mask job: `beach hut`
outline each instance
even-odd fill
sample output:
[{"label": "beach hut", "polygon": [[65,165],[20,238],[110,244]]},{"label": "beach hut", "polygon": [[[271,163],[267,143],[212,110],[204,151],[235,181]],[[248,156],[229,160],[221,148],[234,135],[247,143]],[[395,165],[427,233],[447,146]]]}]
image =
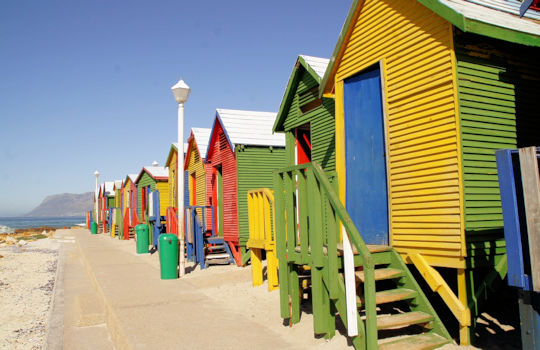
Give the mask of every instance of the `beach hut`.
[{"label": "beach hut", "polygon": [[247,195],[249,190],[262,187],[273,188],[273,182],[272,171],[285,163],[285,138],[283,134],[272,134],[272,127],[277,113],[221,109],[217,109],[206,156],[207,188],[211,190],[207,204],[215,207],[215,217],[217,235],[222,237],[229,245],[238,265],[244,265],[249,258],[246,249],[246,243],[249,237],[249,231],[247,201]]},{"label": "beach hut", "polygon": [[112,220],[112,210],[111,210],[114,206],[115,202],[114,181],[104,181],[103,204],[103,233],[110,232],[111,228]]},{"label": "beach hut", "polygon": [[137,190],[135,185],[135,181],[138,174],[128,174],[124,180],[123,187],[123,239],[129,239],[134,233],[134,228],[139,222],[139,218],[137,212]]},{"label": "beach hut", "polygon": [[114,237],[117,235],[120,237],[120,232],[123,232],[122,212],[122,205],[123,197],[122,199],[123,191],[122,193],[123,184],[123,180],[115,180],[113,188],[114,194],[114,203],[111,214],[112,215],[112,219],[111,236]]},{"label": "beach hut", "polygon": [[[177,155],[177,143],[172,143],[165,165],[169,172],[168,190],[169,206],[166,210],[167,220],[167,232],[171,233],[178,234],[177,215],[177,179],[176,174],[178,170]],[[189,187],[187,171],[184,171],[184,206],[189,206]],[[185,156],[185,152],[188,148],[188,144],[184,142],[184,158]]]},{"label": "beach hut", "polygon": [[[207,189],[207,180],[205,156],[206,156],[211,129],[207,128],[192,128],[187,144],[184,168],[186,169],[188,184],[187,188],[189,197],[188,200],[188,205],[193,206],[205,206],[207,203],[207,193],[211,193]],[[210,210],[206,210],[205,214],[207,230],[212,228],[212,215]],[[200,208],[198,211],[199,217],[203,217]]]},{"label": "beach hut", "polygon": [[[135,184],[137,188],[137,210],[140,222],[148,224],[151,216],[149,211],[151,203],[150,198],[152,192],[157,191],[159,192],[159,203],[160,209],[159,213],[155,213],[156,216],[166,216],[166,210],[169,206],[168,181],[169,172],[167,168],[158,166],[158,162],[154,162],[152,166],[147,166],[143,167],[136,179]],[[154,242],[154,233],[150,225],[149,234],[149,242]]]},{"label": "beach hut", "polygon": [[335,172],[335,139],[334,100],[327,98],[319,98],[319,85],[330,59],[300,55],[297,59],[291,75],[278,113],[273,128],[273,132],[283,132],[286,136],[286,143],[287,165],[293,166],[313,161],[317,161],[326,172]]},{"label": "beach hut", "polygon": [[538,61],[540,54],[540,13],[532,8],[520,19],[518,1],[414,0],[393,1],[387,0],[354,0],[321,86],[321,96],[335,98],[336,114],[336,164],[340,197],[365,243],[388,245],[396,250],[407,263],[414,264],[431,288],[437,291],[459,322],[461,344],[469,343],[470,310],[475,317],[493,282],[506,276],[506,261],[502,215],[495,159],[495,149],[538,145],[540,136],[535,96],[540,88]]}]

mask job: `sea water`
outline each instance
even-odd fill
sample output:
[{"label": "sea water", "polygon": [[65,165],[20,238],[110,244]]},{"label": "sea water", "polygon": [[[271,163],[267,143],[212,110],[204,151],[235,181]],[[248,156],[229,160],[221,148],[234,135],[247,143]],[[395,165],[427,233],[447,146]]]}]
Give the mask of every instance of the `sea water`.
[{"label": "sea water", "polygon": [[85,217],[0,217],[0,233],[12,233],[15,229],[24,228],[33,228],[45,226],[49,227],[58,228],[69,227],[82,224],[84,225],[85,221]]}]

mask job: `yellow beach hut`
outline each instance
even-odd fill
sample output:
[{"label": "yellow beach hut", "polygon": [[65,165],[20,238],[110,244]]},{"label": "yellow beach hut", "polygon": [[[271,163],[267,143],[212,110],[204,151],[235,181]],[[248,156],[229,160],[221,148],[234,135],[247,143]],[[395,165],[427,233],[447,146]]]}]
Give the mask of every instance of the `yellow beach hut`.
[{"label": "yellow beach hut", "polygon": [[540,138],[537,108],[532,104],[540,87],[538,61],[540,54],[540,13],[531,9],[520,19],[518,1],[488,0],[354,0],[322,83],[320,95],[336,99],[336,163],[339,186],[339,196],[366,243],[389,245],[397,251],[407,263],[414,264],[431,288],[439,293],[459,323],[461,344],[469,343],[470,309],[476,316],[492,282],[503,279],[507,271],[502,216],[494,153],[496,149],[538,145]]}]

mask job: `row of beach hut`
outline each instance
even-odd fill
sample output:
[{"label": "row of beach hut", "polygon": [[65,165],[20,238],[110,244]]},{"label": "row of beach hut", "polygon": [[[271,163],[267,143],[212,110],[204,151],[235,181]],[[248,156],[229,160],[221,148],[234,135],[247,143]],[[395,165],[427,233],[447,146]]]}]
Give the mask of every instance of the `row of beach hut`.
[{"label": "row of beach hut", "polygon": [[[540,127],[536,96],[540,90],[540,10],[534,5],[520,18],[518,0],[354,0],[330,60],[302,55],[295,60],[278,113],[217,109],[212,128],[193,128],[184,149],[186,194],[185,205],[195,207],[200,216],[205,210],[205,232],[224,239],[237,266],[250,264],[249,238],[253,219],[248,198],[250,191],[264,188],[273,193],[271,232],[279,263],[281,315],[292,323],[300,322],[302,288],[310,292],[315,332],[331,339],[335,332],[335,317],[340,317],[356,348],[398,347],[413,348],[416,343],[433,349],[458,337],[462,345],[472,342],[475,326],[474,320],[506,274],[506,252],[495,150],[540,144]],[[128,240],[135,224],[147,222],[152,215],[149,194],[159,191],[159,215],[165,218],[165,231],[175,233],[175,221],[178,146],[173,143],[163,166],[147,166],[121,180],[104,183],[99,187],[97,220],[103,232],[116,232],[117,236]],[[422,330],[379,345],[384,329],[404,328],[417,326]],[[439,317],[431,303],[437,299],[436,311],[449,317]]]}]

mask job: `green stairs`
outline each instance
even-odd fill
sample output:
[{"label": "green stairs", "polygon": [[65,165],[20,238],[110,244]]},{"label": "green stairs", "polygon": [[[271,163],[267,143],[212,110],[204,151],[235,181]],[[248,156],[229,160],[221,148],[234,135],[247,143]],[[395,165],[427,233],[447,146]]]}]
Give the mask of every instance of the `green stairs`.
[{"label": "green stairs", "polygon": [[300,322],[301,305],[307,294],[312,305],[314,332],[328,339],[335,335],[337,316],[347,329],[347,313],[344,271],[343,245],[340,241],[340,225],[344,228],[351,242],[353,249],[356,296],[358,335],[350,337],[355,349],[435,349],[454,342],[399,254],[392,247],[365,244],[338,198],[333,185],[329,182],[328,177],[317,164],[305,164],[276,172],[276,243],[279,262],[280,302],[281,316],[293,324]]}]

